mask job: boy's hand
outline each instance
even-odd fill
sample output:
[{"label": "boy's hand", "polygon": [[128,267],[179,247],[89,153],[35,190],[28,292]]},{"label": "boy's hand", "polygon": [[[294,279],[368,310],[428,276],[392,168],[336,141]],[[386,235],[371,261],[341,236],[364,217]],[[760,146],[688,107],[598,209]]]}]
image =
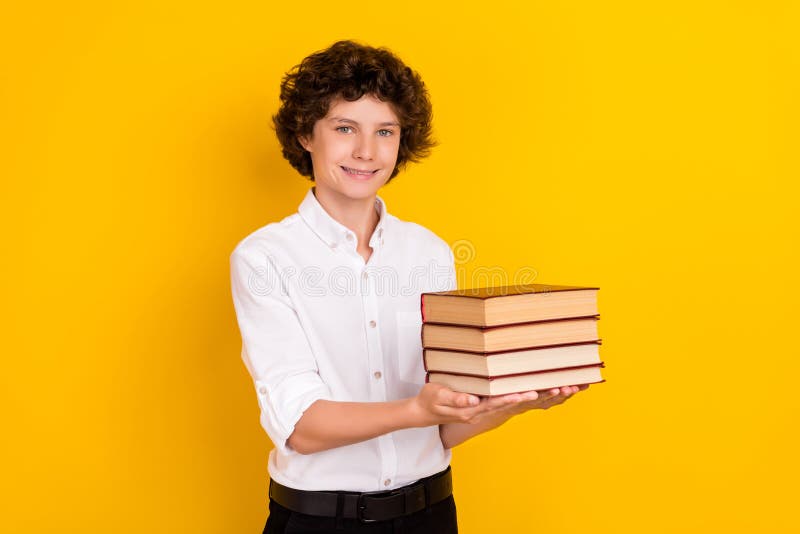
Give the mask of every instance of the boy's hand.
[{"label": "boy's hand", "polygon": [[417,396],[408,399],[410,408],[412,410],[415,426],[424,427],[453,422],[467,422],[477,414],[488,409],[487,405],[481,405],[479,396],[455,391],[441,384],[433,383],[425,383]]},{"label": "boy's hand", "polygon": [[532,409],[546,409],[564,402],[576,392],[587,389],[588,385],[562,387],[540,392],[532,391],[482,398],[476,395],[454,391],[444,385],[433,383],[425,383],[417,397],[408,398],[416,425],[422,427],[455,422],[473,424],[489,416],[508,418]]},{"label": "boy's hand", "polygon": [[488,416],[496,417],[501,416],[509,418],[533,409],[546,409],[564,402],[578,392],[588,389],[589,384],[575,386],[567,386],[540,391],[532,391],[516,393],[494,397],[485,397],[480,401],[487,404],[487,409],[475,415],[473,423]]}]

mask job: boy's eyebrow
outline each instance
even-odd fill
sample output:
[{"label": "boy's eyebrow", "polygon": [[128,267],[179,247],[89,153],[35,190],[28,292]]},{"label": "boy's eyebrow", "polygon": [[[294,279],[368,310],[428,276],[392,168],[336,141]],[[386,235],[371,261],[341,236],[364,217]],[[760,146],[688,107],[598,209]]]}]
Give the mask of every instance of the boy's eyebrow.
[{"label": "boy's eyebrow", "polygon": [[[359,124],[358,122],[347,118],[335,116],[328,119],[330,121],[337,121],[350,123],[354,124],[358,126]],[[384,122],[379,124],[379,126],[400,126],[399,122]]]}]

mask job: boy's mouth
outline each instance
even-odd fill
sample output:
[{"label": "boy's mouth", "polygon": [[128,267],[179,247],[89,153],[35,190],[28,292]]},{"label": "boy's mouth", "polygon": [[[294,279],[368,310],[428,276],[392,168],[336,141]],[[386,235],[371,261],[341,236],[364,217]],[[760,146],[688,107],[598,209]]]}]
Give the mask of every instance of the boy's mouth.
[{"label": "boy's mouth", "polygon": [[368,177],[374,175],[378,170],[361,170],[347,167],[343,166],[340,166],[346,173],[352,176],[361,177]]}]

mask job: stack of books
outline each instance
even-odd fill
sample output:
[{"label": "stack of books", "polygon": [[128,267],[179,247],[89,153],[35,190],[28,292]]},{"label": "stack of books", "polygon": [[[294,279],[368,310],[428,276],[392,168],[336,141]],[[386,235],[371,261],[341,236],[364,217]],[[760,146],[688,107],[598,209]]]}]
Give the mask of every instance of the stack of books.
[{"label": "stack of books", "polygon": [[599,355],[597,288],[591,287],[528,284],[524,285],[475,288],[421,294],[423,356],[427,382],[440,383],[454,390],[484,396],[493,396],[531,390],[543,390],[564,386],[604,382],[600,369],[605,366]]}]

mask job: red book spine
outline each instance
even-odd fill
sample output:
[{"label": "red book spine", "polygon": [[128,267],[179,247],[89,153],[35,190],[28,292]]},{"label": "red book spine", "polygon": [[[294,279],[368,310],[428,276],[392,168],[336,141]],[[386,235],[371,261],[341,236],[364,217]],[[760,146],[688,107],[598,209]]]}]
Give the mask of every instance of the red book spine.
[{"label": "red book spine", "polygon": [[[425,314],[424,299],[425,295],[421,293],[420,298],[420,309],[423,325],[425,322]],[[428,381],[426,356],[423,349],[423,365],[426,372],[426,382]],[[421,327],[420,332],[420,336],[421,346],[425,347],[424,346],[423,330]]]}]

